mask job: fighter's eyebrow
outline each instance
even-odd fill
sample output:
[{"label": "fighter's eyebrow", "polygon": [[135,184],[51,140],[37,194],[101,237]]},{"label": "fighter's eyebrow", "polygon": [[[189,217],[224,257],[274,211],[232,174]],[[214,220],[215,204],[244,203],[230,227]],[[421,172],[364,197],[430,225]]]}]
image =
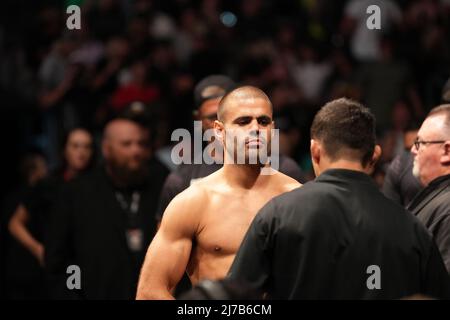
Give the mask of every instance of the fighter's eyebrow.
[{"label": "fighter's eyebrow", "polygon": [[[233,123],[246,123],[250,122],[253,118],[252,116],[242,116],[233,120]],[[261,115],[263,116],[259,116],[256,118],[258,122],[264,121],[269,122],[273,121],[272,120],[271,117],[270,117],[266,115]]]},{"label": "fighter's eyebrow", "polygon": [[241,123],[250,122],[252,118],[251,116],[243,116],[239,117],[233,120],[233,123]]}]

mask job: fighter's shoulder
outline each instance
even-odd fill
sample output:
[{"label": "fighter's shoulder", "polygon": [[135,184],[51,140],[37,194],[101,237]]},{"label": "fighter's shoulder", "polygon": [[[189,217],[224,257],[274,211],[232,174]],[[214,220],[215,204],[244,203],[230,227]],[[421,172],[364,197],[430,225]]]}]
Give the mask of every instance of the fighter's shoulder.
[{"label": "fighter's shoulder", "polygon": [[198,225],[198,222],[204,210],[205,199],[204,192],[196,186],[192,185],[174,197],[167,207],[163,215],[160,229],[167,230],[183,230],[189,234],[194,233]]},{"label": "fighter's shoulder", "polygon": [[302,186],[302,184],[296,180],[278,171],[276,171],[272,177],[281,187],[282,188],[287,191],[290,191],[297,188]]},{"label": "fighter's shoulder", "polygon": [[190,186],[175,196],[169,205],[168,209],[172,209],[174,208],[186,210],[193,210],[197,211],[204,205],[208,195],[205,185],[203,181],[206,178],[204,178],[199,181],[192,183]]}]

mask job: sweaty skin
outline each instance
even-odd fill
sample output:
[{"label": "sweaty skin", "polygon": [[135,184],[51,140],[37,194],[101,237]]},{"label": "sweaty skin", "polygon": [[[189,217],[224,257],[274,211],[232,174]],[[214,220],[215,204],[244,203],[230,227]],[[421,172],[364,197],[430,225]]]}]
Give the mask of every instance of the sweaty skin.
[{"label": "sweaty skin", "polygon": [[[149,247],[142,269],[137,292],[137,299],[173,299],[171,293],[186,271],[193,285],[204,279],[214,280],[224,278],[229,270],[238,249],[255,215],[272,198],[301,186],[297,181],[277,171],[270,175],[260,175],[261,165],[239,164],[228,164],[225,160],[225,165],[219,170],[195,183],[174,198],[165,211],[159,230]],[[215,126],[223,142],[226,132],[235,132],[246,137],[259,130],[273,128],[271,103],[260,89],[244,87],[235,90],[235,94],[228,97],[221,119]],[[247,151],[254,147],[245,144]],[[229,156],[225,150],[225,157]]]}]

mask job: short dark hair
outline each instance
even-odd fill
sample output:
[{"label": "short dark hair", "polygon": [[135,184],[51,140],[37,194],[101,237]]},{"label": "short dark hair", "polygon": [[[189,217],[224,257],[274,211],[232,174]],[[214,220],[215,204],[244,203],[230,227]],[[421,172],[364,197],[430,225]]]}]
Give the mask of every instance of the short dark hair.
[{"label": "short dark hair", "polygon": [[445,115],[445,126],[450,129],[450,104],[443,104],[434,108],[428,113],[427,117],[433,116],[436,115]]},{"label": "short dark hair", "polygon": [[343,157],[358,157],[362,165],[366,166],[372,157],[376,141],[375,118],[368,108],[353,100],[345,98],[341,98],[327,103],[316,115],[311,126],[311,138],[321,141],[328,156],[333,160]]}]

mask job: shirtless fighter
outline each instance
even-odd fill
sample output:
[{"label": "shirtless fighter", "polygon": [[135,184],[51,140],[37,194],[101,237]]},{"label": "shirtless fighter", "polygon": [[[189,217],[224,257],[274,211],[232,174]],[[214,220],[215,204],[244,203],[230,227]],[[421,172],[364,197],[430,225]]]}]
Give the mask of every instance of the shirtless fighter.
[{"label": "shirtless fighter", "polygon": [[[273,197],[301,186],[297,181],[277,171],[270,175],[259,174],[264,164],[248,160],[251,154],[261,148],[267,148],[270,153],[271,131],[274,126],[272,118],[272,105],[267,96],[258,88],[247,86],[236,89],[224,96],[219,105],[218,118],[214,125],[217,138],[224,144],[225,164],[221,169],[192,185],[174,198],[165,211],[160,228],[149,247],[141,272],[137,293],[137,299],[174,299],[171,293],[186,270],[193,285],[204,279],[217,280],[225,277],[247,230],[256,213]],[[239,148],[244,148],[245,164],[236,163],[236,154]],[[236,141],[244,141],[231,147],[227,135],[237,137]]]}]

